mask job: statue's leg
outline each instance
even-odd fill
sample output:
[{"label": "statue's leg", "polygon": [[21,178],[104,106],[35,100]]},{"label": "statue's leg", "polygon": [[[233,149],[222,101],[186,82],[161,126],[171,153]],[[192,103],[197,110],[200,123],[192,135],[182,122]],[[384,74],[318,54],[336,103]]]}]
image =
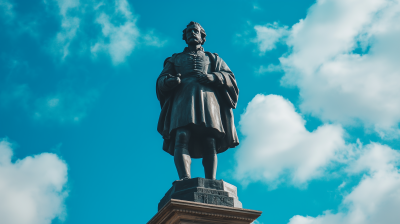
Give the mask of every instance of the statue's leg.
[{"label": "statue's leg", "polygon": [[174,160],[177,171],[178,171],[179,179],[190,179],[191,177],[191,173],[190,169],[191,163],[191,157],[190,157],[188,148],[190,136],[190,131],[186,128],[179,128],[176,132],[175,144],[174,155]]},{"label": "statue's leg", "polygon": [[204,167],[205,177],[207,179],[216,179],[217,163],[216,141],[215,138],[206,138],[205,147],[203,153],[203,160],[202,162]]}]

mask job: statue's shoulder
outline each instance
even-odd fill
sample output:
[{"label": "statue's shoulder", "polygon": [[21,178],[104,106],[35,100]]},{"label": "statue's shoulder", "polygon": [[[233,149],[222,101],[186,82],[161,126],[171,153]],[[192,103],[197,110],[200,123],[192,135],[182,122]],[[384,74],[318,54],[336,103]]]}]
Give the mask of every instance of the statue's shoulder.
[{"label": "statue's shoulder", "polygon": [[213,53],[206,51],[205,50],[206,55],[208,55],[213,63],[218,63],[222,60],[217,53]]},{"label": "statue's shoulder", "polygon": [[164,62],[164,67],[168,61],[169,62],[173,64],[175,63],[175,60],[178,55],[183,54],[181,53],[176,53],[171,56],[172,57],[167,57]]},{"label": "statue's shoulder", "polygon": [[215,60],[220,57],[219,56],[217,53],[213,53],[211,52],[205,51],[206,55],[208,55],[208,56],[213,58]]}]

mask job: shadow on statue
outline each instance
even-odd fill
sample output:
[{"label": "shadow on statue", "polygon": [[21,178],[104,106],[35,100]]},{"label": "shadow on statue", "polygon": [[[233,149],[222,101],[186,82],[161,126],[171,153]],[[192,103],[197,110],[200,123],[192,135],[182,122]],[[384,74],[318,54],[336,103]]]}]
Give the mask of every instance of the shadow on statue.
[{"label": "shadow on statue", "polygon": [[[242,209],[242,204],[238,199],[236,187],[222,180],[216,180],[217,162],[217,155],[240,144],[234,123],[234,116],[232,110],[236,108],[239,91],[234,74],[218,54],[205,51],[202,46],[206,39],[205,30],[197,22],[190,22],[183,31],[183,38],[188,46],[180,53],[174,54],[164,61],[164,67],[156,82],[156,93],[161,106],[161,111],[158,123],[157,129],[164,139],[163,150],[173,156],[179,179],[173,182],[172,186],[158,204],[158,213],[147,223],[152,224],[201,224],[205,223],[216,224],[250,224],[261,215],[260,211]],[[191,178],[191,158],[202,158],[202,163],[204,167],[205,178]]]}]

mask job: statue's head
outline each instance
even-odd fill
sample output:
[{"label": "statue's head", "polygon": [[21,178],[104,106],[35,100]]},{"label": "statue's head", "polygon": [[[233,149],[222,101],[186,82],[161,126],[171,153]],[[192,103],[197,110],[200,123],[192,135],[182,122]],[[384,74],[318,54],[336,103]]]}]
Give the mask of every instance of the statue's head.
[{"label": "statue's head", "polygon": [[199,44],[203,45],[206,40],[206,35],[205,31],[199,23],[191,21],[183,31],[183,40],[189,45],[195,45]]}]

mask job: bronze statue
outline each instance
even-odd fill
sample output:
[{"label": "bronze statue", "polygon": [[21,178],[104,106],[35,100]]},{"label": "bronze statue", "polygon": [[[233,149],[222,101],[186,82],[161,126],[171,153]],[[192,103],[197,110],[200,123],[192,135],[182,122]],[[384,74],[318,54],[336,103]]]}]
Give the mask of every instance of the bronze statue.
[{"label": "bronze statue", "polygon": [[157,80],[156,87],[157,96],[162,108],[158,124],[158,131],[164,138],[163,149],[174,156],[174,160],[180,180],[191,179],[190,168],[192,158],[203,158],[203,163],[206,179],[216,179],[217,159],[217,154],[237,146],[239,142],[236,131],[232,109],[236,107],[239,92],[234,75],[226,64],[217,54],[204,51],[202,46],[206,39],[206,34],[201,25],[191,21],[183,31],[183,39],[188,45],[183,52],[175,54],[165,60],[163,69]]}]

